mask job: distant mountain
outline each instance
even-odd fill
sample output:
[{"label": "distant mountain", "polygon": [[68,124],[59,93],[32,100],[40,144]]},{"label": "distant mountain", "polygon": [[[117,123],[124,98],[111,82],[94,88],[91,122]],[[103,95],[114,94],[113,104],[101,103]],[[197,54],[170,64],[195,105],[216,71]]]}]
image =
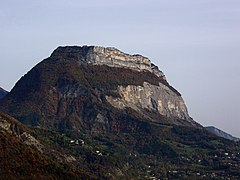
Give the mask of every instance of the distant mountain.
[{"label": "distant mountain", "polygon": [[0,87],[0,99],[4,97],[8,92]]},{"label": "distant mountain", "polygon": [[213,126],[207,126],[209,127],[205,127],[208,131],[220,137],[224,137],[223,138],[237,142],[240,141],[240,138],[235,137],[230,134],[227,133]]}]

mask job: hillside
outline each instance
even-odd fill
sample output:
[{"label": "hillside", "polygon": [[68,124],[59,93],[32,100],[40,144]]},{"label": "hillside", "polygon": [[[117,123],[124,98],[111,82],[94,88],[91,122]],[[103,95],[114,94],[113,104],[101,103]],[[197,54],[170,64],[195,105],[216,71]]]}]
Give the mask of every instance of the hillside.
[{"label": "hillside", "polygon": [[44,146],[36,139],[29,134],[34,132],[20,123],[15,119],[8,115],[1,112],[0,113],[0,171],[0,179],[17,179],[19,176],[22,179],[29,178],[33,179],[38,178],[38,179],[53,178],[64,178],[76,177],[73,173],[66,171],[63,166],[59,164],[59,162],[51,160],[52,159],[43,153]]},{"label": "hillside", "polygon": [[[122,113],[122,119],[129,124],[126,130],[117,134],[110,134],[92,135],[87,133],[70,131],[64,133],[60,133],[55,131],[26,127],[7,115],[2,113],[1,114],[0,124],[1,128],[0,134],[1,140],[1,168],[0,178],[32,177],[45,178],[73,178],[108,179],[131,178],[168,178],[172,179],[176,178],[180,179],[189,178],[214,178],[218,179],[227,177],[236,178],[240,176],[239,171],[240,155],[239,153],[240,145],[224,139],[219,138],[210,134],[203,130],[189,127],[164,125],[157,123],[144,122],[135,117],[130,118],[126,115],[131,112]],[[26,143],[27,139],[23,138],[26,133],[30,135],[24,137],[31,137],[32,145]],[[40,150],[38,147],[40,142]],[[136,128],[132,129],[133,125]]]},{"label": "hillside", "polygon": [[[215,136],[207,131],[190,117],[183,99],[178,91],[169,84],[163,73],[146,57],[139,55],[130,55],[113,48],[106,48],[93,46],[71,47],[58,47],[49,58],[44,59],[19,80],[11,91],[0,103],[0,110],[12,116],[22,123],[21,127],[36,140],[34,144],[37,150],[36,157],[40,157],[37,153],[41,153],[52,162],[56,164],[52,171],[48,171],[50,177],[55,177],[56,168],[62,173],[60,177],[85,177],[91,179],[152,179],[156,178],[165,179],[207,179],[236,178],[240,177],[239,167],[240,161],[240,144]],[[18,148],[28,147],[24,143],[17,139],[22,145]],[[6,161],[6,167],[13,167],[14,165]],[[7,136],[3,136],[3,141],[8,138]],[[6,149],[6,154],[12,150]],[[10,146],[19,146],[15,143]],[[23,160],[28,159],[24,156]]]}]

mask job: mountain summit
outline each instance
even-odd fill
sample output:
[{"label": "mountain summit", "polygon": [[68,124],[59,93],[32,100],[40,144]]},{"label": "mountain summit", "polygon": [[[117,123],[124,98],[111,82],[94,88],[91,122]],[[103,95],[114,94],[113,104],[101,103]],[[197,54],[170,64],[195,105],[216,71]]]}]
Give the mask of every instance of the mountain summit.
[{"label": "mountain summit", "polygon": [[113,125],[111,122],[116,120],[116,114],[121,114],[121,111],[132,111],[136,115],[150,121],[155,121],[170,124],[189,126],[200,126],[194,122],[188,114],[186,107],[180,93],[168,83],[163,73],[146,57],[139,55],[130,55],[122,52],[114,48],[107,48],[95,46],[67,46],[65,47],[59,47],[52,53],[50,57],[44,60],[37,65],[23,77],[19,81],[10,93],[8,97],[0,104],[1,109],[17,118],[22,122],[30,125],[64,130],[65,129],[86,129],[93,130],[95,126],[102,131],[108,131]]},{"label": "mountain summit", "polygon": [[150,60],[148,58],[141,55],[135,54],[137,55],[130,55],[123,52],[115,48],[111,47],[89,46],[81,46],[83,47],[75,46],[68,46],[66,47],[59,47],[52,53],[51,58],[56,59],[76,60],[80,63],[85,64],[102,65],[106,65],[111,67],[115,67],[126,68],[139,71],[148,71],[154,73],[156,76],[164,78],[164,74],[160,71],[156,65],[152,64]]}]

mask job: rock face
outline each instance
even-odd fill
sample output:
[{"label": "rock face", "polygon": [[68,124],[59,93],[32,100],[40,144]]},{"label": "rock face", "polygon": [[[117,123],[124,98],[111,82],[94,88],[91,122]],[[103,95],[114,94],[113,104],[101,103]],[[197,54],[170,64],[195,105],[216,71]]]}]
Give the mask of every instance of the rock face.
[{"label": "rock face", "polygon": [[8,92],[3,89],[0,87],[0,99],[2,99]]},{"label": "rock face", "polygon": [[111,67],[129,68],[130,69],[140,71],[148,71],[154,73],[156,76],[161,77],[165,77],[163,73],[159,70],[157,66],[152,63],[151,62],[148,58],[141,55],[130,55],[120,51],[118,49],[110,47],[104,48],[106,47],[92,46],[86,46],[80,47],[76,46],[72,47],[66,46],[68,47],[59,47],[52,53],[51,57],[54,59],[59,59],[61,58],[69,60],[70,59],[76,60],[80,63],[83,63],[97,65],[107,65]]},{"label": "rock face", "polygon": [[62,130],[67,129],[88,129],[95,132],[106,133],[109,131],[117,131],[121,130],[119,123],[123,123],[119,119],[122,113],[128,111],[133,111],[127,116],[143,117],[148,121],[155,121],[163,123],[189,126],[200,127],[188,114],[188,112],[180,93],[168,83],[163,73],[147,58],[140,55],[132,55],[126,54],[114,48],[107,48],[91,46],[84,46],[82,47],[72,46],[60,47],[55,50],[50,57],[44,60],[36,66],[23,77],[20,80],[9,94],[0,104],[0,109],[10,114],[19,119],[23,123],[46,128],[53,128]]},{"label": "rock face", "polygon": [[233,141],[237,142],[240,141],[240,138],[235,137],[217,128],[213,126],[209,126],[204,128],[206,129],[210,132],[216,135],[217,136],[227,139]]},{"label": "rock face", "polygon": [[141,109],[150,109],[148,110],[156,111],[162,115],[169,117],[177,117],[181,119],[190,120],[192,120],[191,119],[188,114],[187,109],[181,96],[178,95],[166,86],[161,83],[160,82],[158,86],[151,84],[147,82],[144,82],[142,86],[140,86],[128,85],[127,87],[121,86],[119,86],[117,90],[121,97],[117,98],[113,98],[112,96],[106,96],[106,99],[114,106],[121,109],[128,107],[138,111],[141,111]]}]

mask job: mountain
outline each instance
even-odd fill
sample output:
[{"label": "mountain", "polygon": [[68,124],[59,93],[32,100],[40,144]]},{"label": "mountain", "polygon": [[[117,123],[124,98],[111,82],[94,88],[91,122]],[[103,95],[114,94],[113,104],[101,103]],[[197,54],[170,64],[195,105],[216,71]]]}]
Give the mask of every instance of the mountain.
[{"label": "mountain", "polygon": [[156,66],[151,63],[149,59],[140,55],[128,55],[114,48],[107,48],[92,46],[87,46],[79,47],[75,46],[69,47],[60,47],[55,50],[50,57],[42,61],[17,82],[15,86],[6,98],[1,102],[0,107],[1,110],[10,114],[25,124],[63,131],[67,129],[73,129],[77,130],[81,129],[99,132],[108,132],[112,130],[119,131],[121,121],[117,121],[117,115],[129,109],[139,116],[149,120],[171,124],[200,127],[188,114],[186,107],[180,93],[169,84],[164,75]]},{"label": "mountain", "polygon": [[8,92],[3,89],[0,87],[0,99],[2,99]]},{"label": "mountain", "polygon": [[205,127],[208,131],[220,137],[222,137],[226,139],[232,140],[233,141],[237,141],[235,142],[240,141],[240,138],[235,137],[217,128],[213,126],[207,126],[209,127]]},{"label": "mountain", "polygon": [[[190,117],[180,93],[168,83],[163,73],[146,57],[139,55],[130,55],[113,48],[108,48],[93,46],[69,46],[65,47],[58,47],[50,56],[39,63],[20,79],[6,97],[0,101],[0,110],[16,118],[21,126],[28,129],[23,131],[31,135],[41,146],[39,153],[54,163],[53,172],[57,172],[56,168],[64,168],[63,177],[75,178],[98,179],[214,179],[220,179],[228,178],[237,179],[240,175],[239,169],[240,155],[240,144],[216,136],[210,133]],[[12,163],[8,164],[5,160],[7,167],[15,166]],[[8,153],[11,149],[7,149],[4,153]],[[8,138],[4,136],[3,141]],[[24,147],[28,146],[22,142]]]}]

